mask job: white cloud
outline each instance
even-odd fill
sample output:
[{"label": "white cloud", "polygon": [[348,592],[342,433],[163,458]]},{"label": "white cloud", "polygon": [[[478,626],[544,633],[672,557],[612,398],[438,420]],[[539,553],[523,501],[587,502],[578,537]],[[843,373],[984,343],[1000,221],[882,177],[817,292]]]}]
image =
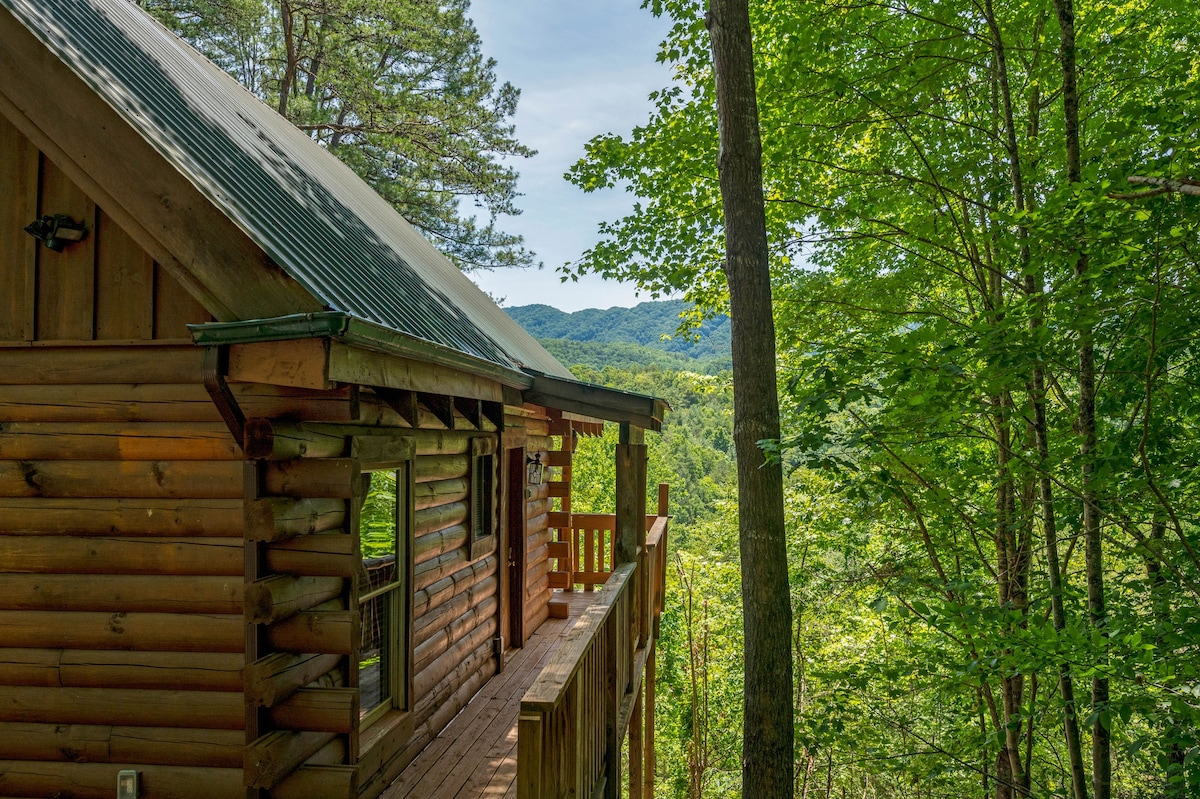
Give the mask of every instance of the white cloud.
[{"label": "white cloud", "polygon": [[670,83],[670,71],[654,60],[669,25],[640,8],[640,0],[473,0],[471,14],[482,37],[484,53],[496,59],[498,76],[523,90],[515,123],[518,139],[540,152],[535,158],[518,162],[521,216],[501,221],[505,229],[521,234],[546,265],[546,270],[504,271],[474,276],[485,290],[513,305],[543,302],[567,310],[635,304],[643,299],[635,296],[632,288],[587,277],[577,283],[561,284],[553,268],[576,259],[595,242],[598,223],[617,218],[631,210],[632,198],[618,189],[588,195],[567,183],[561,175],[583,155],[586,142],[597,135],[610,132],[623,135],[646,120],[650,110],[649,93]]}]

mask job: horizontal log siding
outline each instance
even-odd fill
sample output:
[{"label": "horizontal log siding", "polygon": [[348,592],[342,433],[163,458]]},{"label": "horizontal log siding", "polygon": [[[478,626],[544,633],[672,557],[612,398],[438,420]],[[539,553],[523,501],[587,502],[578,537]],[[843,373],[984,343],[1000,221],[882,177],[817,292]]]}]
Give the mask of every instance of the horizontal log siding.
[{"label": "horizontal log siding", "polygon": [[[14,345],[0,346],[0,766],[5,790],[27,795],[111,796],[119,768],[137,767],[143,774],[143,796],[244,796],[241,784],[245,723],[242,685],[244,665],[242,452],[215,411],[201,382],[201,350],[181,343]],[[133,339],[162,329],[152,314],[129,328],[112,313],[114,277],[97,261],[95,334]],[[96,236],[97,254],[120,250],[102,216]],[[197,319],[176,304],[172,326]],[[59,322],[47,321],[46,328],[65,334]],[[238,388],[244,398],[256,392],[248,386]],[[266,402],[275,402],[279,392],[267,391]]]},{"label": "horizontal log siding", "polygon": [[[5,119],[0,116],[0,178],[4,199],[0,201],[0,341],[120,340],[127,341],[187,337],[186,323],[210,321],[211,315],[150,257],[119,225]],[[84,240],[59,252],[50,251],[23,231],[24,226],[41,215],[65,213],[86,226],[88,233]]]},{"label": "horizontal log siding", "polygon": [[[384,745],[382,757],[368,755],[361,778],[364,796],[376,794],[462,709],[482,684],[498,670],[493,641],[499,634],[498,556],[493,550],[471,562],[468,555],[470,504],[470,439],[479,432],[465,430],[436,432],[421,430],[416,435],[414,546],[413,653],[414,706],[412,712],[413,734],[409,740]],[[378,757],[379,771],[371,774],[367,768]]]},{"label": "horizontal log siding", "polygon": [[[549,513],[556,508],[548,484],[553,478],[552,469],[545,467],[543,485],[530,487],[526,502],[526,586],[524,627],[526,636],[532,634],[549,617],[549,602],[552,595],[549,576],[553,566],[547,556],[548,545],[554,538],[554,532],[549,526]],[[542,463],[549,463],[549,453],[557,448],[557,440],[550,437],[551,427],[562,422],[551,422],[530,419],[527,446],[531,454],[541,454]]]},{"label": "horizontal log siding", "polygon": [[527,459],[539,457],[545,468],[543,485],[527,486],[525,493],[525,530],[508,532],[510,536],[521,535],[525,537],[525,567],[521,589],[524,593],[523,604],[523,634],[527,640],[549,616],[549,602],[551,595],[549,576],[551,564],[547,556],[547,548],[554,535],[549,525],[549,512],[555,509],[548,482],[553,478],[549,466],[550,454],[562,439],[552,437],[553,427],[563,425],[563,421],[551,419],[546,409],[534,406],[515,407],[509,406],[505,408],[506,420],[506,440],[508,446],[524,446]]}]

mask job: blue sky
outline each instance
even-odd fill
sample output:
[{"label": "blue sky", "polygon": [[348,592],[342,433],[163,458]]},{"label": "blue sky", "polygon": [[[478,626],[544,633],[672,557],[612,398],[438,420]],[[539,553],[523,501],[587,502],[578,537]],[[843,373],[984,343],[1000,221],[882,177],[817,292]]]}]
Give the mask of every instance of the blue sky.
[{"label": "blue sky", "polygon": [[496,59],[498,77],[522,89],[515,123],[518,140],[539,151],[536,157],[518,162],[521,216],[500,220],[504,229],[521,235],[545,266],[543,270],[500,270],[472,276],[489,293],[510,307],[542,302],[567,311],[597,307],[630,306],[649,297],[636,297],[632,287],[590,276],[577,283],[561,284],[555,267],[576,259],[597,240],[597,223],[618,218],[632,208],[633,196],[618,189],[588,195],[568,184],[561,176],[583,153],[585,143],[595,135],[610,132],[624,135],[647,118],[650,108],[649,93],[670,83],[670,69],[654,60],[669,24],[640,8],[641,0],[472,0],[471,13],[481,37],[485,54]]}]

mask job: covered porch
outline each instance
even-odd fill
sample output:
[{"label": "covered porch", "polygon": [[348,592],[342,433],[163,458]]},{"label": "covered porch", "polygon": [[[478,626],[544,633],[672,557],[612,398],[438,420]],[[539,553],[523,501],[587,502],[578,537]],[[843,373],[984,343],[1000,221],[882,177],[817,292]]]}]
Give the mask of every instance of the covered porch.
[{"label": "covered porch", "polygon": [[[574,792],[575,796],[653,797],[654,753],[654,652],[663,600],[668,520],[666,485],[660,487],[657,514],[647,515],[632,559],[621,560],[617,515],[589,515],[584,526],[559,530],[564,549],[560,570],[580,571],[583,551],[608,553],[583,571],[605,579],[597,588],[577,582],[578,590],[556,592],[556,601],[567,617],[548,619],[523,645],[507,654],[503,672],[490,680],[382,794],[383,799],[538,799]],[[621,775],[622,763],[628,764],[628,775]]]}]

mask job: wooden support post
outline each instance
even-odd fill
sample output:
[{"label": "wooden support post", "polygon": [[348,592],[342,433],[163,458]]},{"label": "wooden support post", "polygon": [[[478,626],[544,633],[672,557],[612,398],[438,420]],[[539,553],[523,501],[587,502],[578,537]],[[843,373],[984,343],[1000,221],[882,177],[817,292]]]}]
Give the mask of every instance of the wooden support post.
[{"label": "wooden support post", "polygon": [[620,442],[616,449],[616,562],[613,566],[635,561],[638,549],[645,542],[646,468],[646,450],[643,440],[643,429],[622,422],[620,429]]},{"label": "wooden support post", "polygon": [[541,773],[545,754],[543,747],[543,717],[541,713],[533,711],[521,711],[518,723],[518,772],[517,776],[518,794],[523,799],[542,799],[543,778]]},{"label": "wooden support post", "polygon": [[636,692],[630,718],[628,731],[629,753],[629,795],[632,799],[636,799],[643,784],[643,719],[642,715],[643,707],[641,686]]},{"label": "wooden support post", "polygon": [[605,732],[604,777],[604,799],[619,799],[621,786],[620,774],[621,758],[621,742],[622,732],[619,727],[618,720],[620,705],[619,697],[624,694],[624,686],[620,678],[619,655],[619,642],[624,632],[620,624],[620,615],[616,612],[605,621],[603,633],[606,639],[605,647],[610,656],[604,659],[603,667],[606,689],[602,700]]},{"label": "wooden support post", "polygon": [[[656,766],[655,735],[656,670],[656,642],[652,640],[646,661],[646,672],[644,680],[645,688],[645,765],[643,773],[643,799],[654,799]],[[660,499],[664,493],[660,491]]]}]

